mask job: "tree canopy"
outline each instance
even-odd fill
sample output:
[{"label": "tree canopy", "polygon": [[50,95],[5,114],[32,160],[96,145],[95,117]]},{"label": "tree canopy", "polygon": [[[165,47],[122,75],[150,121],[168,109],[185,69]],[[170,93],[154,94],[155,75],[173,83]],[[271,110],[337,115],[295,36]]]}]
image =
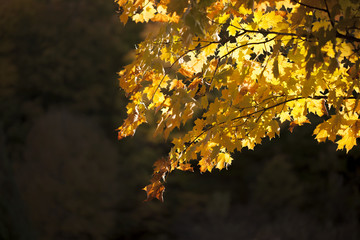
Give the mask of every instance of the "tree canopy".
[{"label": "tree canopy", "polygon": [[153,176],[149,185],[144,188],[147,192],[147,199],[157,198],[162,200],[165,180],[168,173],[176,169],[193,171],[193,161],[198,163],[201,172],[226,168],[232,161],[231,153],[242,148],[252,149],[265,138],[273,138],[280,134],[280,127],[289,121],[289,130],[310,122],[309,116],[316,115],[324,120],[317,125],[313,133],[318,142],[329,140],[337,143],[339,149],[351,150],[360,136],[360,94],[359,72],[360,26],[360,5],[357,0],[325,0],[321,1],[301,0],[180,0],[116,0],[119,5],[120,19],[125,25],[129,18],[136,22],[161,22],[159,33],[148,37],[137,47],[135,60],[120,72],[120,85],[130,100],[127,109],[128,117],[118,129],[120,139],[134,134],[138,126],[145,122],[156,123],[155,135],[161,135],[166,139],[171,138],[172,146],[168,156],[156,162]]}]

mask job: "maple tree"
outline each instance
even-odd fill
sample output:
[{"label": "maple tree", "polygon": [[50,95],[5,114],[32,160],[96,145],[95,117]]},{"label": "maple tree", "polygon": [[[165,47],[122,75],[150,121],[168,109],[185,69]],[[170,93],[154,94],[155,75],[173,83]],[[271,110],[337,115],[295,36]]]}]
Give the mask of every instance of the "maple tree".
[{"label": "maple tree", "polygon": [[136,22],[161,22],[161,28],[158,34],[148,37],[136,48],[136,59],[120,72],[120,85],[130,100],[127,109],[128,117],[118,129],[119,139],[134,134],[138,126],[155,118],[156,128],[154,135],[161,135],[166,139],[170,137],[173,145],[168,156],[156,162],[151,183],[144,188],[147,192],[147,199],[163,199],[164,184],[167,174],[176,169],[192,171],[192,163],[197,161],[201,172],[226,168],[233,160],[230,153],[246,147],[251,150],[266,137],[273,138],[280,133],[280,125],[288,120],[290,132],[296,127],[310,122],[309,113],[323,118],[323,122],[317,125],[314,131],[315,138],[320,142],[328,140],[338,143],[338,149],[351,150],[356,144],[356,140],[360,135],[360,85],[359,80],[360,20],[360,5],[357,0],[271,0],[265,1],[241,0],[117,0],[120,11],[120,20],[125,24],[130,19]]}]

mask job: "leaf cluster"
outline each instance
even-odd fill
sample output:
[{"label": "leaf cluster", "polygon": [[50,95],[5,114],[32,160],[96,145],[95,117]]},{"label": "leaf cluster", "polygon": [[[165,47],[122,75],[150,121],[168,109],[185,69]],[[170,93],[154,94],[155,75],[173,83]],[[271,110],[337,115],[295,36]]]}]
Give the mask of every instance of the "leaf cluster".
[{"label": "leaf cluster", "polygon": [[[309,122],[309,113],[325,118],[314,130],[315,138],[320,142],[328,140],[338,143],[338,149],[351,150],[356,144],[356,140],[360,135],[359,110],[359,95],[360,3],[352,0],[326,0],[322,1],[296,0],[243,1],[225,0],[203,1],[199,0],[183,1],[178,10],[173,8],[175,1],[167,0],[156,1],[146,0],[120,0],[121,20],[125,24],[129,17],[136,22],[163,22],[158,36],[150,36],[138,46],[135,61],[120,72],[120,85],[126,92],[130,100],[127,108],[128,118],[118,130],[120,138],[135,134],[136,127],[147,121],[147,115],[155,115],[157,119],[155,135],[162,135],[166,139],[170,136],[173,146],[168,157],[160,169],[166,167],[166,173],[176,169],[189,170],[191,161],[197,161],[201,172],[225,168],[233,162],[230,153],[245,148],[252,149],[265,138],[273,138],[280,134],[280,126],[286,121],[290,122],[290,130]],[[156,180],[145,188],[149,199],[156,197],[162,199],[163,188],[162,181]],[[189,125],[193,127],[181,134],[171,134],[177,128]],[[154,178],[164,173],[156,166]]]}]

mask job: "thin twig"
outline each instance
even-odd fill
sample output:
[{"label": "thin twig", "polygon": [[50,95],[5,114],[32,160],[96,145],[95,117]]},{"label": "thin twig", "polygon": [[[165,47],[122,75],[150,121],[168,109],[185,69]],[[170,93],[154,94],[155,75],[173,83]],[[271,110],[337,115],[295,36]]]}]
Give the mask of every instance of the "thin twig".
[{"label": "thin twig", "polygon": [[313,6],[300,2],[296,0],[291,0],[298,4],[302,5],[302,6],[314,9],[321,11],[327,12],[326,11],[326,9],[324,9]]},{"label": "thin twig", "polygon": [[331,24],[334,29],[335,25],[331,17],[330,11],[329,10],[328,5],[326,0],[324,0],[324,3],[326,7],[326,11],[329,18]]},{"label": "thin twig", "polygon": [[[183,57],[189,53],[193,51],[198,50],[199,48],[193,48],[195,49],[191,49],[186,51],[181,55],[174,61],[169,68],[170,69]],[[159,84],[157,86],[152,96],[150,101],[152,102],[155,95],[157,91],[161,85],[163,81],[167,75],[165,73],[161,80]],[[209,43],[201,47],[200,48],[201,49],[206,47],[214,43]]]}]

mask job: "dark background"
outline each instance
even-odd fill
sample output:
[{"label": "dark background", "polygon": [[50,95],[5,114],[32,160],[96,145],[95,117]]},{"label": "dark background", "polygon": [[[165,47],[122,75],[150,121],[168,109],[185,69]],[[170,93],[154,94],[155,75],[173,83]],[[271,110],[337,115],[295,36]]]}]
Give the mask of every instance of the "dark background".
[{"label": "dark background", "polygon": [[118,19],[116,5],[110,0],[0,0],[0,239],[8,240],[57,239],[224,239],[360,239],[360,152],[358,147],[348,153],[336,150],[336,145],[329,143],[319,144],[312,138],[312,126],[298,127],[290,135],[286,125],[282,127],[281,137],[256,147],[254,152],[245,150],[234,155],[233,165],[227,170],[201,174],[174,171],[168,178],[164,204],[158,201],[144,202],[146,195],[141,189],[148,184],[151,175],[153,162],[168,152],[169,144],[152,138],[153,126],[142,126],[134,137],[118,141],[115,129],[120,125],[125,116],[126,100],[118,86],[116,73],[131,59],[131,51],[143,37],[146,26],[131,24],[122,27]]}]

